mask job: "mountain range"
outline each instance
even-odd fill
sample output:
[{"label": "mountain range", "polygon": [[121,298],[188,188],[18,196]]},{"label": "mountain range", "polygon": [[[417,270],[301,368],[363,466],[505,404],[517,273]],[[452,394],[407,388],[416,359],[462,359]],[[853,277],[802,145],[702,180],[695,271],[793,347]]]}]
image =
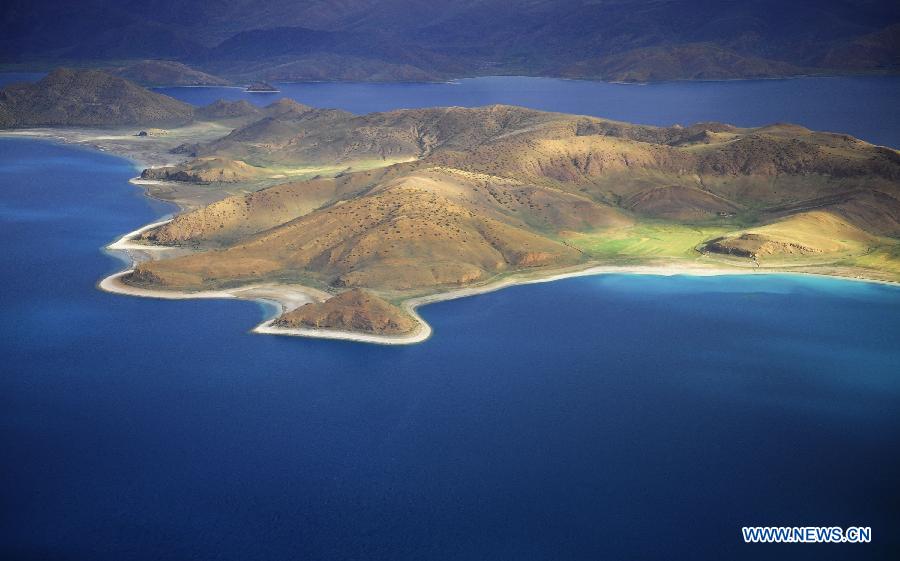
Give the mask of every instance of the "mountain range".
[{"label": "mountain range", "polygon": [[114,65],[125,59],[171,59],[231,80],[441,80],[463,76],[494,74],[519,74],[626,81],[750,78],[819,73],[894,73],[900,68],[900,5],[886,0],[527,0],[469,0],[457,2],[433,2],[422,0],[365,0],[293,2],[278,0],[251,2],[244,0],[157,0],[153,2],[89,0],[68,6],[49,0],[9,0],[0,10],[4,33],[0,40],[0,61],[25,65],[89,62]]}]

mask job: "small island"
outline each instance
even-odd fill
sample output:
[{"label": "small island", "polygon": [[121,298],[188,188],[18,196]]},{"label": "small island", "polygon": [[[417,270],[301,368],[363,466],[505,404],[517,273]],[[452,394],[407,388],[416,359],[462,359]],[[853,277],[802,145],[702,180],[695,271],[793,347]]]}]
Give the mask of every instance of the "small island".
[{"label": "small island", "polygon": [[245,91],[253,93],[276,93],[281,91],[267,82],[258,81],[250,84],[246,87]]}]

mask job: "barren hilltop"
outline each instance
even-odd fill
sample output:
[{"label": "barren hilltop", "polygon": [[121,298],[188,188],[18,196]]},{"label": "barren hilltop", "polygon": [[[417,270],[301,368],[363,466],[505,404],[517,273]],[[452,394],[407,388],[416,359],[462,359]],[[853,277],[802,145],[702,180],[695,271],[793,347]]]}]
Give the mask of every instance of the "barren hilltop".
[{"label": "barren hilltop", "polygon": [[229,124],[220,137],[179,144],[172,151],[185,160],[177,165],[144,170],[143,177],[221,198],[141,233],[134,243],[178,249],[137,265],[122,281],[135,289],[184,292],[234,290],[250,286],[304,285],[335,296],[285,315],[273,325],[398,334],[415,328],[403,301],[466,287],[482,287],[517,274],[538,277],[597,264],[707,265],[809,272],[892,280],[900,278],[900,153],[841,134],[812,131],[790,123],[743,129],[720,123],[700,123],[687,127],[653,127],[509,106],[428,108],[359,115],[282,100],[262,109],[242,102],[220,102],[191,112],[192,118]]},{"label": "barren hilltop", "polygon": [[12,85],[0,91],[0,128],[17,128],[41,126],[73,126],[162,125],[184,124],[192,119],[193,107],[169,97],[146,90],[130,81],[102,71],[90,70],[73,70],[61,68],[55,70],[35,84],[27,83]]}]

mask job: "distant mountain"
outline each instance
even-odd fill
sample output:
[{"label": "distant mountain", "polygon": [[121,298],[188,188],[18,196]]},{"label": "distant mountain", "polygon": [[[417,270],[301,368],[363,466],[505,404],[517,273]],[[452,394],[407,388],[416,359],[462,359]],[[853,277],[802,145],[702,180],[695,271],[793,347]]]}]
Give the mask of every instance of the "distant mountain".
[{"label": "distant mountain", "polygon": [[196,108],[194,114],[196,118],[206,120],[223,120],[251,116],[260,114],[261,110],[255,106],[244,100],[233,101],[218,100],[204,107]]},{"label": "distant mountain", "polygon": [[736,78],[756,78],[797,75],[804,72],[801,67],[785,62],[769,60],[754,56],[747,56],[710,44],[688,44],[669,47],[650,47],[631,50],[591,60],[587,60],[563,66],[554,73],[564,77],[577,78],[585,76],[602,76],[605,80],[623,82],[649,82],[671,80],[711,80]]},{"label": "distant mountain", "polygon": [[192,68],[180,62],[159,60],[146,60],[111,70],[116,75],[128,79],[141,85],[150,87],[167,86],[217,86],[230,85],[229,81]]},{"label": "distant mountain", "polygon": [[11,85],[0,91],[0,128],[32,127],[37,126],[83,126],[164,125],[181,124],[191,120],[193,113],[192,106],[163,95],[149,91],[125,79],[101,71],[57,69],[36,83]]},{"label": "distant mountain", "polygon": [[174,58],[231,78],[274,80],[436,80],[468,75],[520,74],[641,81],[707,78],[740,78],[818,73],[897,72],[900,68],[900,4],[890,0],[476,0],[445,2],[426,0],[263,1],[229,0],[116,0],[86,0],[68,8],[50,0],[8,0],[0,10],[4,33],[0,40],[0,60],[9,62],[34,60],[106,60],[132,58]]},{"label": "distant mountain", "polygon": [[276,27],[238,33],[197,58],[198,64],[227,75],[276,81],[309,80],[430,81],[467,73],[468,66],[447,55],[382,30],[348,31],[322,31],[301,27]]}]

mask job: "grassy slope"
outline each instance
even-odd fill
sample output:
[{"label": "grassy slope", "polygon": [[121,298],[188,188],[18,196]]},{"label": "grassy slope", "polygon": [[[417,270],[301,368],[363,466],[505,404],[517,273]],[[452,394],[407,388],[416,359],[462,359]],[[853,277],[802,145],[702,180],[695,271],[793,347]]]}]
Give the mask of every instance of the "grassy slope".
[{"label": "grassy slope", "polygon": [[597,259],[623,259],[636,260],[656,258],[694,258],[698,256],[697,247],[712,238],[723,235],[728,232],[727,228],[719,226],[698,226],[652,221],[647,221],[630,227],[590,233],[575,233],[568,239],[569,243]]}]

